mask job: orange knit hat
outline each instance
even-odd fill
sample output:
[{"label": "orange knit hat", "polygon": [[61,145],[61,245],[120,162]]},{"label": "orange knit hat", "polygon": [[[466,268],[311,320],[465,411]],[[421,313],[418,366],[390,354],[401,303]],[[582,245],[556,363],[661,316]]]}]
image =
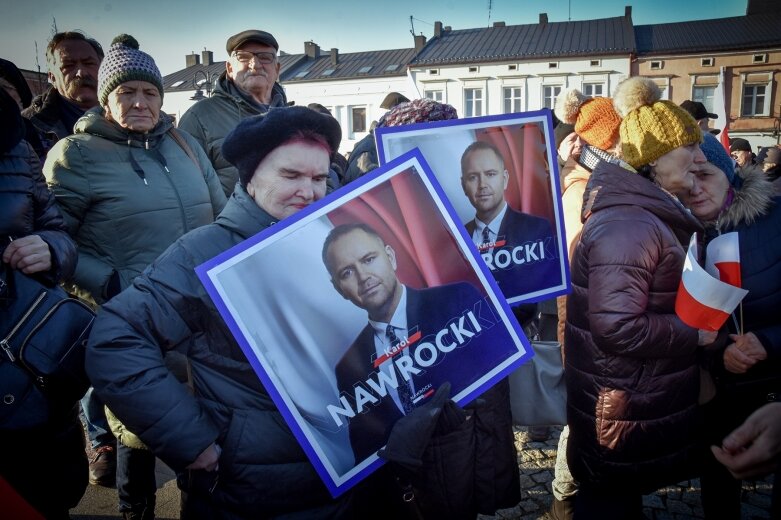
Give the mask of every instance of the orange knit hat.
[{"label": "orange knit hat", "polygon": [[615,110],[612,101],[608,98],[601,97],[589,98],[576,89],[570,89],[563,92],[557,99],[555,110],[556,115],[561,121],[574,125],[574,131],[589,144],[603,150],[608,150],[618,142],[621,119]]}]

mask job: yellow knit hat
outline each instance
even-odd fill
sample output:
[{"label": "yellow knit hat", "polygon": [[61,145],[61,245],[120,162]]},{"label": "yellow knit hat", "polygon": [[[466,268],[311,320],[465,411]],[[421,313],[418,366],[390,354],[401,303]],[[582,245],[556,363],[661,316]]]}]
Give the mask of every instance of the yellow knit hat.
[{"label": "yellow knit hat", "polygon": [[556,116],[563,122],[574,125],[574,132],[589,144],[603,150],[610,150],[616,143],[619,136],[619,127],[621,119],[614,109],[612,101],[608,98],[600,97],[591,98],[584,95],[577,89],[568,89],[560,94],[556,101],[555,112]]},{"label": "yellow knit hat", "polygon": [[620,135],[623,159],[635,169],[655,161],[662,156],[679,147],[702,142],[702,133],[692,116],[671,101],[661,100],[661,92],[656,84],[648,78],[635,77],[618,84],[613,101],[617,111],[623,118],[620,125]]}]

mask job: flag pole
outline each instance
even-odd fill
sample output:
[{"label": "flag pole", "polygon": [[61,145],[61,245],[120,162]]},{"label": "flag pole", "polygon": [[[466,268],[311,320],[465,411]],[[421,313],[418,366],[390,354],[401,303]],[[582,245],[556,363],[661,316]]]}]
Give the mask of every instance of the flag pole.
[{"label": "flag pole", "polygon": [[740,312],[740,316],[739,333],[742,337],[743,333],[743,309],[742,300],[739,305]]}]

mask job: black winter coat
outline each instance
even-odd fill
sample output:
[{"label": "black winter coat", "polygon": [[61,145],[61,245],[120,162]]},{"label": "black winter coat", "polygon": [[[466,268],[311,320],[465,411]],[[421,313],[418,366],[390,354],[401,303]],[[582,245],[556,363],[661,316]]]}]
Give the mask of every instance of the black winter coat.
[{"label": "black winter coat", "polygon": [[0,256],[7,245],[9,237],[18,238],[33,234],[39,235],[49,246],[52,257],[52,269],[45,275],[52,281],[60,281],[72,275],[75,269],[77,257],[76,246],[67,233],[63,218],[41,172],[41,165],[35,152],[26,141],[22,141],[0,157],[0,239]]},{"label": "black winter coat", "polygon": [[604,162],[594,170],[584,194],[584,228],[571,263],[572,294],[568,298],[565,337],[569,435],[568,459],[573,476],[580,482],[605,489],[648,493],[667,483],[678,482],[696,472],[699,376],[697,360],[698,331],[682,323],[673,310],[686,252],[684,248],[693,233],[703,228],[674,197],[638,174]]},{"label": "black winter coat", "polygon": [[[210,504],[213,518],[273,518],[283,515],[286,519],[345,518],[350,505],[349,495],[333,499],[248,362],[195,273],[193,268],[274,224],[275,220],[257,205],[239,185],[215,222],[187,233],[166,250],[132,285],[101,308],[88,344],[86,369],[99,396],[123,423],[178,474],[180,487],[188,494],[188,499]],[[185,354],[191,363],[194,397],[164,365],[163,351],[175,349]],[[218,482],[215,474],[202,471],[184,471],[213,441],[222,447]]]}]

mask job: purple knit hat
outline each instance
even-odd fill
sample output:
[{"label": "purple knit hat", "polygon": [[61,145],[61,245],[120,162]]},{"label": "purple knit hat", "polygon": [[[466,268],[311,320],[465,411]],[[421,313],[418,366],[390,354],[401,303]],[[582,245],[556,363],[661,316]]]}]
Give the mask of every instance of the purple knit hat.
[{"label": "purple knit hat", "polygon": [[114,38],[100,66],[98,73],[98,93],[100,105],[105,106],[110,93],[123,83],[130,81],[146,81],[156,86],[162,99],[164,92],[161,74],[152,57],[139,49],[139,43],[131,36],[124,33]]},{"label": "purple knit hat", "polygon": [[406,102],[401,103],[397,105],[384,115],[378,124],[379,127],[390,127],[410,124],[453,119],[457,119],[458,115],[456,110],[453,106],[425,98],[421,98]]}]

